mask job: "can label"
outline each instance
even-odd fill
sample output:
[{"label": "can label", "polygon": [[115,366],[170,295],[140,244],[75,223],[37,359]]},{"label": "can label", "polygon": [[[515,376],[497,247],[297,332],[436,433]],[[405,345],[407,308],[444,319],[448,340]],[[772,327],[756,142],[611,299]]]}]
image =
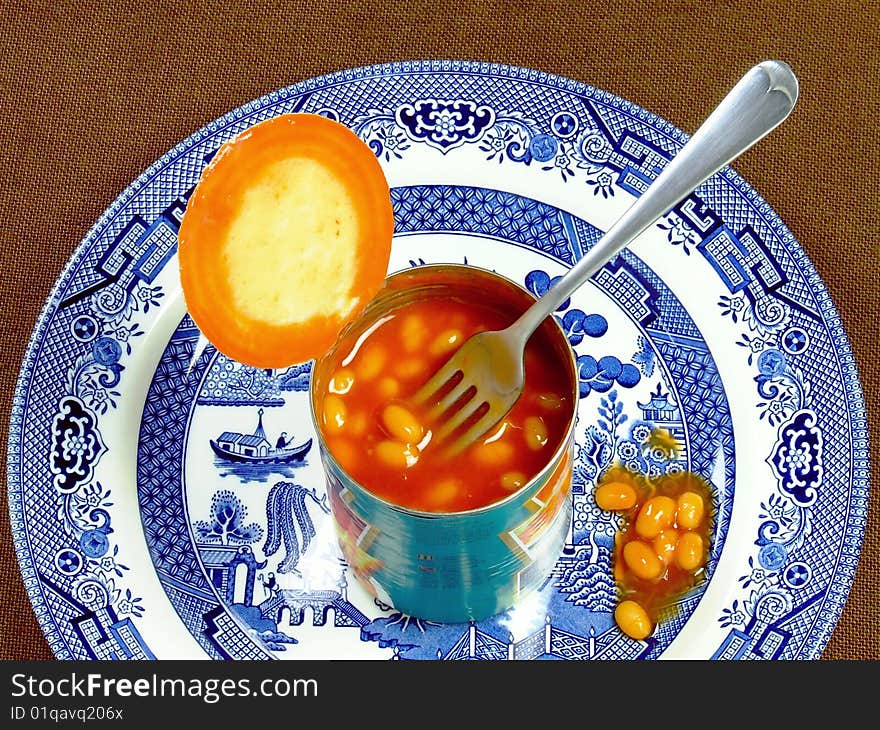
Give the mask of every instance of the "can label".
[{"label": "can label", "polygon": [[563,548],[571,517],[571,503],[567,492],[550,528],[543,532],[538,544],[532,546],[531,552],[534,557],[533,562],[517,572],[514,595],[517,600],[524,594],[541,588],[551,576],[551,572]]},{"label": "can label", "polygon": [[499,536],[504,543],[523,564],[532,564],[535,560],[534,550],[552,524],[562,508],[570,489],[573,460],[570,450],[548,479],[546,484],[524,504],[532,513],[527,519],[513,529],[503,532]]}]

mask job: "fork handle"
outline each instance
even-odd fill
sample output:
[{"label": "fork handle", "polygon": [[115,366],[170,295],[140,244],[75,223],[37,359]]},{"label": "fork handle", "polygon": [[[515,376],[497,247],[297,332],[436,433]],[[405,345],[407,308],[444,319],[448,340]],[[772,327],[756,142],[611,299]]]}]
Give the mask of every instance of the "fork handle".
[{"label": "fork handle", "polygon": [[781,60],[767,60],[751,68],[733,88],[644,193],[562,279],[535,302],[509,329],[517,331],[524,344],[544,319],[558,308],[578,288],[624,247],[673,207],[693,192],[699,185],[748,149],[785,120],[792,110],[798,97],[798,82],[791,68]]}]

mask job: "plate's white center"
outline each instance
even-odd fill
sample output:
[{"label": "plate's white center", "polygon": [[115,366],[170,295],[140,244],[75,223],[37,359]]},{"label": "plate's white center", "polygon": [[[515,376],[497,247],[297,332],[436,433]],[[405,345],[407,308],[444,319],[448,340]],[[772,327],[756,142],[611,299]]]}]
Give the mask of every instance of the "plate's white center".
[{"label": "plate's white center", "polygon": [[224,253],[235,307],[250,318],[274,324],[287,325],[305,321],[315,316],[347,315],[357,304],[357,299],[349,296],[356,266],[354,253],[359,230],[354,204],[345,185],[320,162],[301,157],[281,160],[269,166],[243,196],[239,211],[232,222],[225,242]]}]

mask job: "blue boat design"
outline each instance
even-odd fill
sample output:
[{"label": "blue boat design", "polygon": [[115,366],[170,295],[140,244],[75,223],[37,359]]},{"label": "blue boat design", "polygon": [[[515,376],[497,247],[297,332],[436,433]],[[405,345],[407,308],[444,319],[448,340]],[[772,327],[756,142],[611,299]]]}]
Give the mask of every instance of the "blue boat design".
[{"label": "blue boat design", "polygon": [[302,461],[312,446],[312,438],[299,445],[291,445],[294,438],[287,439],[286,432],[282,432],[274,447],[267,437],[262,423],[263,409],[258,410],[258,424],[252,435],[226,431],[219,435],[216,439],[210,440],[210,446],[216,455],[225,460],[240,463],[265,464],[280,464]]}]

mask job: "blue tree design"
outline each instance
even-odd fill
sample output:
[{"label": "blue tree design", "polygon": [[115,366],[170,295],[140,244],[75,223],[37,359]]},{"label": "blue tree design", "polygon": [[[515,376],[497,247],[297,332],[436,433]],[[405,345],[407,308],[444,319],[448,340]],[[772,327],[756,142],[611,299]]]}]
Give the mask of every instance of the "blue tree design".
[{"label": "blue tree design", "polygon": [[[609,355],[596,360],[592,355],[580,355],[577,359],[580,395],[584,399],[591,391],[608,392],[615,384],[630,389],[640,382],[642,375],[638,367],[629,363],[623,363],[616,357]],[[588,314],[579,309],[569,309],[571,302],[570,297],[558,307],[555,315],[573,348],[580,345],[585,337],[598,338],[606,334],[608,329],[608,323],[604,316],[597,313]],[[560,280],[561,276],[551,278],[544,270],[532,270],[525,278],[525,287],[537,297],[541,297]]]},{"label": "blue tree design", "polygon": [[[533,270],[526,275],[525,280],[525,285],[528,290],[537,297],[541,297],[563,277],[559,276],[551,278],[545,271],[539,270]],[[569,308],[571,302],[570,298],[564,301],[555,311],[559,312],[563,311]]]},{"label": "blue tree design", "polygon": [[256,523],[245,525],[243,523],[247,515],[247,509],[233,492],[226,490],[220,490],[215,493],[212,499],[211,510],[211,521],[197,521],[195,525],[199,539],[210,543],[233,544],[251,544],[261,539],[263,532],[262,527]]},{"label": "blue tree design", "polygon": [[580,397],[584,398],[592,391],[603,393],[608,392],[616,382],[620,387],[631,388],[638,384],[641,379],[641,374],[638,368],[628,363],[624,364],[617,358],[613,356],[605,356],[597,360],[592,355],[579,355],[576,362],[578,369]]},{"label": "blue tree design", "polygon": [[575,443],[576,457],[573,472],[573,483],[583,487],[590,485],[611,462],[613,455],[607,436],[594,425],[589,425],[587,429],[584,438],[583,444]]},{"label": "blue tree design", "polygon": [[611,436],[612,443],[616,445],[617,439],[617,429],[628,420],[628,416],[623,413],[623,402],[618,399],[617,390],[612,390],[607,398],[602,396],[598,410],[600,417],[596,424]]},{"label": "blue tree design", "polygon": [[303,392],[309,389],[312,366],[311,362],[296,365],[291,367],[279,378],[278,385],[279,389],[283,391],[298,391]]},{"label": "blue tree design", "polygon": [[648,377],[653,375],[655,363],[655,354],[649,342],[644,336],[640,335],[637,340],[639,349],[632,357],[632,362],[637,365],[643,374]]},{"label": "blue tree design", "polygon": [[605,334],[608,328],[607,321],[604,317],[598,314],[587,314],[578,309],[570,309],[561,318],[557,318],[572,346],[580,345],[585,336],[597,338]]},{"label": "blue tree design", "polygon": [[613,612],[615,605],[616,588],[611,575],[610,551],[603,546],[597,549],[582,546],[577,551],[574,559],[565,561],[556,584],[560,593],[564,595],[566,601],[596,612]]},{"label": "blue tree design", "polygon": [[[314,488],[308,488],[293,482],[282,482],[275,483],[267,498],[266,510],[268,531],[263,550],[266,557],[270,557],[280,550],[283,542],[285,554],[278,567],[278,572],[300,574],[296,566],[302,553],[306,550],[311,540],[317,534],[307,508],[306,499],[311,499],[324,514],[329,514],[329,508],[326,503],[326,494],[318,497]],[[295,527],[299,527],[300,536],[298,537]]]},{"label": "blue tree design", "polygon": [[[569,309],[571,302],[570,298],[564,301],[555,311],[560,313],[565,312],[565,314],[555,315],[572,346],[578,346],[586,336],[597,338],[602,336],[607,332],[608,326],[607,320],[599,314],[594,313],[588,314],[579,309]],[[533,270],[525,277],[525,285],[528,290],[537,297],[541,297],[560,280],[561,276],[551,277],[545,272],[541,270]]]}]

